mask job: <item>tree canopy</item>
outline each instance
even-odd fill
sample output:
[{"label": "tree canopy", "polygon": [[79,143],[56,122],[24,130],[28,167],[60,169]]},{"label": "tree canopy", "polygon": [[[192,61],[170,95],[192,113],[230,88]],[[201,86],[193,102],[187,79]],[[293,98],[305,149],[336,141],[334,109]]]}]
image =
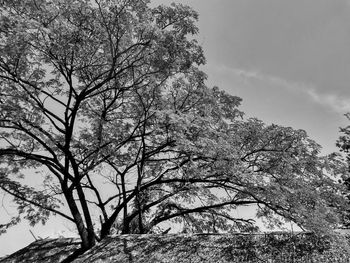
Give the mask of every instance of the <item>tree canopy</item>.
[{"label": "tree canopy", "polygon": [[[346,164],[344,168],[349,172],[343,174],[348,174],[350,171],[350,127],[348,124],[348,126],[340,128],[341,135],[338,139],[336,144],[340,151],[344,153],[343,159],[344,157],[344,161]],[[340,182],[345,186],[347,191],[344,192],[344,196],[349,200],[350,200],[350,196],[349,192],[350,188],[350,179],[349,175],[344,177],[340,178]],[[342,221],[345,227],[350,227],[350,209],[347,209],[343,215],[342,217]],[[344,115],[349,121],[350,119],[350,114],[348,113]]]},{"label": "tree canopy", "polygon": [[[308,230],[328,229],[340,223],[337,214],[345,205],[341,187],[335,179],[345,172],[339,168],[337,157],[320,157],[320,146],[310,139],[304,131],[276,125],[267,125],[255,118],[244,118],[239,108],[242,99],[218,89],[205,86],[206,75],[199,69],[205,62],[203,52],[195,37],[198,32],[196,25],[197,13],[189,7],[180,4],[152,7],[148,0],[2,0],[0,11],[0,189],[13,197],[18,207],[18,215],[0,227],[1,232],[24,217],[32,224],[44,222],[53,214],[64,217],[75,224],[85,250],[114,231],[121,233],[146,233],[156,230],[162,222],[171,221],[182,225],[184,231],[211,232],[246,230],[255,225],[253,220],[235,217],[232,211],[242,206],[254,205],[258,207],[258,214],[272,224],[279,224],[282,219],[291,221]],[[42,182],[38,188],[28,182]]]}]

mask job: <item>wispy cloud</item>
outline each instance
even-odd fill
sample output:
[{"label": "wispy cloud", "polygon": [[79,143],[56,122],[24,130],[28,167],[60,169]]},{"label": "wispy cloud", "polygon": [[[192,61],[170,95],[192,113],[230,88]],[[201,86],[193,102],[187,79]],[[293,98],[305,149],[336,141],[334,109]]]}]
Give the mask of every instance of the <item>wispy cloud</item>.
[{"label": "wispy cloud", "polygon": [[288,81],[282,78],[266,74],[263,74],[257,71],[250,71],[242,69],[234,68],[230,68],[224,67],[223,70],[228,71],[233,74],[239,77],[244,78],[244,81],[250,81],[252,80],[267,83],[270,87],[282,88],[294,93],[300,93],[305,95],[313,102],[328,108],[333,111],[342,114],[350,112],[350,97],[344,97],[336,93],[327,92],[327,93],[319,91],[314,85],[297,82]]},{"label": "wispy cloud", "polygon": [[341,97],[340,95],[328,93],[318,93],[315,88],[311,88],[306,90],[306,94],[315,102],[323,105],[328,107],[337,112],[340,113],[344,114],[345,113],[350,112],[350,98],[348,97]]}]

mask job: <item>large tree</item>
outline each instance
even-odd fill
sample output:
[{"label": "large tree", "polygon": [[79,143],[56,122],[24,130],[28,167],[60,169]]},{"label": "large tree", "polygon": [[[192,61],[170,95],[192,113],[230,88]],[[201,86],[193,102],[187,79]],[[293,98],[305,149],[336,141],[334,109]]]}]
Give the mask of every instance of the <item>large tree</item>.
[{"label": "large tree", "polygon": [[327,228],[338,223],[336,211],[342,208],[343,200],[334,178],[338,175],[334,159],[319,157],[320,146],[308,138],[304,131],[273,125],[267,125],[256,119],[243,119],[238,107],[241,99],[204,84],[206,75],[197,68],[205,62],[202,50],[195,38],[197,13],[187,6],[178,5],[151,7],[148,0],[2,0],[0,9],[0,188],[12,197],[18,208],[18,215],[1,227],[0,231],[17,223],[23,216],[33,224],[46,221],[51,214],[61,216],[75,224],[82,241],[82,248],[86,250],[115,230],[120,233],[146,233],[154,230],[163,222],[181,223],[185,230],[208,232],[239,230],[252,225],[253,221],[235,217],[232,211],[241,206],[256,205],[259,215],[273,222],[281,218],[290,220],[307,229]]}]

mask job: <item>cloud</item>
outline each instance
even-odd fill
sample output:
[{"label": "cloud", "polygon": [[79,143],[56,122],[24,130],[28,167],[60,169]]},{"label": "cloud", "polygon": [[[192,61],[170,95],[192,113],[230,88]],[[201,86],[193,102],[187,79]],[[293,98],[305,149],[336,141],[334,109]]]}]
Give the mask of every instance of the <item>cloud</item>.
[{"label": "cloud", "polygon": [[328,93],[325,94],[317,93],[316,89],[312,88],[309,88],[311,89],[306,90],[306,94],[315,102],[328,107],[332,109],[334,111],[338,113],[344,114],[345,113],[350,112],[350,98],[348,97],[342,97],[336,94],[332,94]]},{"label": "cloud", "polygon": [[265,83],[269,86],[275,88],[283,88],[289,92],[302,94],[307,96],[311,101],[329,109],[337,113],[343,114],[349,112],[350,112],[350,97],[344,97],[336,93],[330,93],[320,92],[314,85],[310,84],[289,81],[282,78],[266,74],[263,74],[258,71],[252,71],[241,69],[236,68],[220,67],[220,70],[229,71],[228,73],[236,76],[242,78],[246,82],[253,82],[252,84],[257,81]]}]

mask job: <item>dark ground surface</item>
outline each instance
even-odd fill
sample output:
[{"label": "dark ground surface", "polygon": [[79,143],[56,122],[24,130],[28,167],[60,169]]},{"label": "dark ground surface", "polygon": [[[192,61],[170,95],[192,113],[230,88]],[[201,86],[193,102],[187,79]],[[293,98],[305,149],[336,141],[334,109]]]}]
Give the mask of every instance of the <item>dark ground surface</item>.
[{"label": "dark ground surface", "polygon": [[[311,262],[324,263],[337,262],[341,263],[350,262],[349,255],[339,244],[334,245],[328,240],[321,239],[309,234],[292,235],[288,233],[280,234],[216,234],[168,235],[121,235],[107,238],[72,262],[79,263],[110,263],[114,262],[121,263],[192,263],[200,262],[213,263],[253,263],[257,262],[278,263],[300,262],[305,263]],[[42,263],[61,262],[69,255],[79,248],[79,239],[62,238],[60,239],[47,239],[34,242],[27,247],[1,260],[0,263],[12,263],[29,262]]]}]

